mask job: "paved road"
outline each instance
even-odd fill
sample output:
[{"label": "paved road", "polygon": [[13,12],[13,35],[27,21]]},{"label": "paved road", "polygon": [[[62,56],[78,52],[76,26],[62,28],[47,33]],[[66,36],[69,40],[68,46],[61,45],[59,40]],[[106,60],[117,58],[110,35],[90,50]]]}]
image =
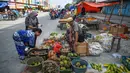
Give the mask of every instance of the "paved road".
[{"label": "paved road", "polygon": [[[19,24],[14,26],[2,29],[0,29],[0,41],[1,39],[0,44],[0,51],[1,49],[0,54],[0,73],[19,73],[24,69],[25,65],[21,64],[20,64],[16,50],[12,39],[12,34],[16,31],[20,29],[24,29],[24,23],[19,23]],[[48,16],[39,17],[39,21],[42,25],[43,24],[42,30],[43,28],[43,33],[38,39],[37,44],[39,45],[42,41],[42,39],[48,36],[50,32],[57,31],[58,31],[60,30],[56,28],[58,23],[58,20],[50,20],[49,16],[47,15]]]}]

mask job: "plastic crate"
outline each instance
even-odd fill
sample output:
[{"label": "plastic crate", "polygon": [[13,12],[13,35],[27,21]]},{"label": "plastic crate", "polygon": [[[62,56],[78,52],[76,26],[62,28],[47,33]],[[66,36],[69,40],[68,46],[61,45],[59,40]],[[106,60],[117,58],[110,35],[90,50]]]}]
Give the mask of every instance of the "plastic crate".
[{"label": "plastic crate", "polygon": [[60,73],[70,73],[74,72],[70,69],[66,69],[68,70],[60,70]]},{"label": "plastic crate", "polygon": [[[72,61],[72,67],[75,73],[86,73],[88,64],[88,62],[84,60],[80,59],[75,59],[73,60]],[[79,63],[80,61],[81,65],[86,65],[86,68],[82,68],[82,69],[75,67],[75,65],[78,61]]]},{"label": "plastic crate", "polygon": [[129,64],[126,60],[128,59],[126,58],[130,58],[130,56],[122,56],[122,60],[121,58],[122,64],[126,66],[129,71],[130,69],[130,62]]}]

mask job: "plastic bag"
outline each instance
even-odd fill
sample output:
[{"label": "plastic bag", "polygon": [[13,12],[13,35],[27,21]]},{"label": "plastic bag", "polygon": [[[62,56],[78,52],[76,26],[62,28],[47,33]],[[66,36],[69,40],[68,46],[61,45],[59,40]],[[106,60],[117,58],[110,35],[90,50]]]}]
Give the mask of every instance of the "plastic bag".
[{"label": "plastic bag", "polygon": [[93,43],[89,44],[89,51],[90,55],[101,55],[99,54],[103,53],[103,49],[101,45],[97,42],[91,42]]},{"label": "plastic bag", "polygon": [[97,36],[96,34],[95,39],[100,42],[105,51],[109,51],[111,47],[112,37],[113,36],[107,33],[103,33],[98,35]]}]

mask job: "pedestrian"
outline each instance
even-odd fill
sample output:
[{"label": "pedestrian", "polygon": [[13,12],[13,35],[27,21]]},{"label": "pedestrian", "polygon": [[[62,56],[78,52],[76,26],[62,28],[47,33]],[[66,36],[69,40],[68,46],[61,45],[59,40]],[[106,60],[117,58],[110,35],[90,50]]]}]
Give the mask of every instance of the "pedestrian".
[{"label": "pedestrian", "polygon": [[37,17],[38,15],[39,14],[35,11],[32,12],[26,17],[25,22],[26,30],[30,30],[36,28],[38,28],[39,24],[40,25]]},{"label": "pedestrian", "polygon": [[78,24],[75,20],[76,17],[71,18],[73,17],[71,17],[67,19],[68,23],[70,24],[71,30],[71,34],[72,38],[69,40],[72,42],[73,46],[73,50],[75,51],[75,49],[78,44],[78,42],[84,42],[84,35],[82,31],[82,30]]},{"label": "pedestrian", "polygon": [[86,15],[86,10],[84,6],[81,11],[81,16],[84,17],[82,16]]},{"label": "pedestrian", "polygon": [[42,30],[38,28],[36,28],[32,30],[20,30],[16,31],[13,35],[13,39],[15,43],[16,48],[19,56],[20,60],[24,60],[26,55],[26,51],[31,48],[35,48],[35,36],[40,36],[42,32]]}]

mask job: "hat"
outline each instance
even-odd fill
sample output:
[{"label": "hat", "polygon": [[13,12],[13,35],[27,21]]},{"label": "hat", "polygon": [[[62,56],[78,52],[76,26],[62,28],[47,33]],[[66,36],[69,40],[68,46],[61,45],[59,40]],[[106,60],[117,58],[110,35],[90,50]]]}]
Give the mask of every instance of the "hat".
[{"label": "hat", "polygon": [[74,18],[70,17],[65,20],[68,22],[74,21],[73,20],[73,19]]}]

